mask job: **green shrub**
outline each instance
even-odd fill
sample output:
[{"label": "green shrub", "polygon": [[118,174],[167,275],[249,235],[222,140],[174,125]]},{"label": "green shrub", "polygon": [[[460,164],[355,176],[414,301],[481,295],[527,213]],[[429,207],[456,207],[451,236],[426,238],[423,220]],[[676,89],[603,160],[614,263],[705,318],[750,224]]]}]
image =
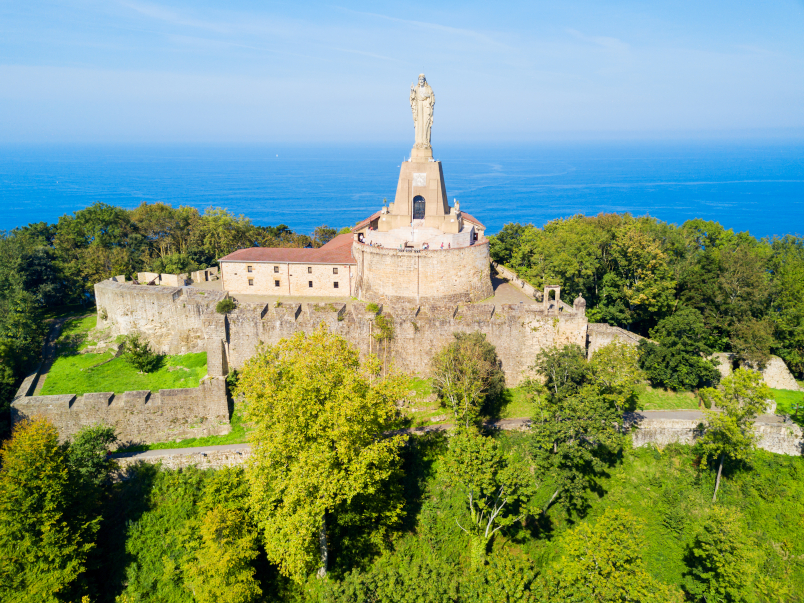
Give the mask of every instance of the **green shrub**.
[{"label": "green shrub", "polygon": [[236,309],[236,303],[230,298],[226,298],[217,303],[216,308],[216,312],[223,314],[227,314],[232,311]]}]

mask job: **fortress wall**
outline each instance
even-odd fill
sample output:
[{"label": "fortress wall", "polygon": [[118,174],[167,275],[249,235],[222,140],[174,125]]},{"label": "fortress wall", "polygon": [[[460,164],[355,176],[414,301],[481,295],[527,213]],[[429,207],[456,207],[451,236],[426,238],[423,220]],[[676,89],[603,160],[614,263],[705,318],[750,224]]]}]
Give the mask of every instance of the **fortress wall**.
[{"label": "fortress wall", "polygon": [[415,252],[407,252],[355,243],[352,252],[357,262],[356,294],[362,300],[386,303],[452,303],[483,300],[493,295],[490,277],[489,242],[485,240],[468,247],[445,250],[437,249]]},{"label": "fortress wall", "polygon": [[[223,373],[225,368],[240,368],[255,352],[260,341],[273,344],[300,331],[310,333],[323,322],[331,331],[344,337],[365,355],[370,351],[383,355],[384,344],[372,338],[377,329],[373,321],[375,314],[366,310],[366,304],[354,302],[348,307],[342,303],[314,303],[283,302],[279,305],[241,303],[236,310],[225,316],[215,313],[214,307],[223,292],[206,292],[207,296],[200,296],[195,289],[188,287],[181,289],[127,285],[107,281],[97,285],[99,315],[105,308],[108,318],[98,324],[114,328],[113,334],[140,331],[158,350],[168,353],[207,351],[210,375]],[[543,305],[510,304],[501,306],[496,312],[492,304],[423,304],[395,303],[383,305],[379,311],[394,318],[395,337],[388,345],[388,357],[399,370],[407,373],[425,374],[433,355],[452,340],[454,332],[483,332],[496,348],[510,385],[515,385],[531,373],[529,369],[539,351],[547,347],[572,343],[585,346],[588,321],[583,313],[576,313],[564,304],[547,312]],[[225,357],[220,354],[222,344]]]},{"label": "fortress wall", "polygon": [[206,351],[206,338],[225,339],[225,324],[223,316],[215,312],[215,305],[227,295],[221,291],[203,291],[187,287],[152,286],[117,283],[107,279],[95,285],[99,329],[111,328],[114,335],[126,335],[136,332],[143,332],[157,352],[171,354]]},{"label": "fortress wall", "polygon": [[[426,374],[432,356],[451,341],[455,332],[483,332],[496,348],[509,384],[514,386],[531,374],[530,367],[539,351],[547,347],[569,343],[584,344],[587,324],[585,316],[567,313],[547,315],[538,306],[505,305],[496,313],[493,305],[459,305],[443,304],[428,306],[384,306],[380,312],[394,319],[395,335],[388,346],[388,357],[397,369],[408,374]],[[384,343],[376,341],[373,336],[377,329],[373,321],[375,314],[366,310],[366,304],[353,303],[350,310],[343,304],[310,304],[284,303],[279,307],[264,307],[262,312],[258,308],[242,306],[228,316],[229,348],[229,361],[232,367],[240,367],[254,354],[260,341],[273,344],[300,331],[310,333],[323,322],[331,331],[344,337],[364,354],[372,351],[380,357],[384,356]]]},{"label": "fortress wall", "polygon": [[11,411],[14,422],[30,417],[45,416],[55,425],[62,442],[75,434],[83,427],[100,423],[114,427],[119,439],[124,442],[145,443],[226,434],[231,430],[225,381],[222,377],[205,381],[197,388],[160,390],[156,393],[145,390],[127,392],[117,395],[110,392],[88,393],[81,396],[69,395],[36,396],[17,398],[12,404]]}]

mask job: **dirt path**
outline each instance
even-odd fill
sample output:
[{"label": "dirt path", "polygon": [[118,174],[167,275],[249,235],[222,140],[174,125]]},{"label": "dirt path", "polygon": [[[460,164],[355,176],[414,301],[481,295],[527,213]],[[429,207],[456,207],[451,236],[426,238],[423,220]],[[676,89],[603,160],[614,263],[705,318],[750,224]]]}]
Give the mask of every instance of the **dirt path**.
[{"label": "dirt path", "polygon": [[41,390],[56,356],[56,342],[61,334],[64,324],[69,320],[76,318],[83,318],[86,316],[73,317],[75,316],[68,316],[51,320],[51,327],[45,343],[43,347],[41,366],[35,387],[32,395],[36,396],[40,394]]}]

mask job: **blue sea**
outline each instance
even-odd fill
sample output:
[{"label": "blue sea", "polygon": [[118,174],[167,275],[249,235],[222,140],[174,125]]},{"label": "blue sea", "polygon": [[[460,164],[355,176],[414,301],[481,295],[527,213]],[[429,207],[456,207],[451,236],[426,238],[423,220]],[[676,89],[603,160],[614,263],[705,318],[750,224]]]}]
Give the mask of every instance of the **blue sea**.
[{"label": "blue sea", "polygon": [[[580,213],[629,212],[679,224],[691,218],[713,219],[736,231],[747,231],[758,237],[804,233],[804,142],[728,142],[606,143],[601,142],[528,145],[435,144],[435,156],[442,161],[449,200],[460,199],[462,209],[483,221],[492,233],[509,221],[542,224],[553,219]],[[383,198],[393,201],[400,164],[409,150],[408,144],[357,146],[189,146],[0,146],[0,231],[38,221],[55,222],[60,216],[99,201],[132,209],[142,202],[224,208],[264,225],[287,224],[296,231],[308,233],[321,224],[337,227],[351,225],[382,207]]]}]

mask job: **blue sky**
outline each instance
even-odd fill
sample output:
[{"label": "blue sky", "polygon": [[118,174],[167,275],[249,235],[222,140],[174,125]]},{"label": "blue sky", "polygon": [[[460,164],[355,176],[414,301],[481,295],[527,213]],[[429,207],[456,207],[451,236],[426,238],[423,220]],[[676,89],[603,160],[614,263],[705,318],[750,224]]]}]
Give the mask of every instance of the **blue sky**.
[{"label": "blue sky", "polygon": [[292,2],[96,0],[13,0],[0,4],[0,142],[395,142],[412,138],[407,91],[419,72],[425,72],[437,96],[433,141],[531,141],[580,138],[779,137],[804,138],[804,0],[749,2],[696,1],[638,2],[529,1],[525,2]]}]

